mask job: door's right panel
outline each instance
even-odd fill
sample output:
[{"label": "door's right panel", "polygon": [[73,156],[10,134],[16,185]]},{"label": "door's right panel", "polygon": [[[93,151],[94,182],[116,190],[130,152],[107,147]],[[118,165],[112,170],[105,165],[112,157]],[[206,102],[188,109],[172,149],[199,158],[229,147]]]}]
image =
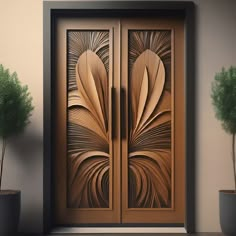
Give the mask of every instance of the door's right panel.
[{"label": "door's right panel", "polygon": [[183,20],[177,19],[166,19],[144,20],[134,19],[130,20],[124,19],[121,21],[122,31],[122,71],[123,105],[121,112],[123,117],[122,154],[122,223],[184,223],[185,198],[184,179],[185,165],[184,142],[184,54],[184,29]]}]

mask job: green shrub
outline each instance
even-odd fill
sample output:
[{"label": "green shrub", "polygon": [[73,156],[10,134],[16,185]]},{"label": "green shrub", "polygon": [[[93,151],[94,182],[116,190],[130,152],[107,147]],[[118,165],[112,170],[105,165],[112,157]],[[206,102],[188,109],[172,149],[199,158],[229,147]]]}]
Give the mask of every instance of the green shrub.
[{"label": "green shrub", "polygon": [[4,68],[3,65],[0,65],[0,135],[3,141],[2,150],[1,172],[0,181],[0,190],[1,188],[2,173],[3,167],[3,163],[6,145],[7,138],[13,135],[19,134],[24,131],[25,127],[29,124],[29,120],[31,113],[33,109],[32,102],[32,97],[31,97],[27,86],[22,86],[18,78],[16,73],[10,74],[9,70]]},{"label": "green shrub", "polygon": [[222,126],[226,132],[232,135],[232,155],[234,175],[235,189],[236,192],[236,182],[235,159],[235,145],[236,123],[236,67],[231,66],[227,71],[223,67],[221,72],[215,74],[215,78],[212,84],[212,94],[211,94],[213,106],[214,106],[216,117],[222,122]]}]

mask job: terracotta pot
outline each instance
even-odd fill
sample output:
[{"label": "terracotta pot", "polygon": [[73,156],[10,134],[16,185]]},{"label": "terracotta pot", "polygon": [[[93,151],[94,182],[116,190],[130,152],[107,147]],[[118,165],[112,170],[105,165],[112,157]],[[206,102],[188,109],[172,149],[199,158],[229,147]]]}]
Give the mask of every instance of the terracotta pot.
[{"label": "terracotta pot", "polygon": [[18,231],[18,227],[20,215],[21,197],[21,193],[20,191],[10,190],[1,190],[0,193],[0,235],[15,235]]},{"label": "terracotta pot", "polygon": [[229,235],[236,235],[236,191],[230,190],[220,190],[219,193],[220,214],[220,222],[221,228],[223,233]]}]

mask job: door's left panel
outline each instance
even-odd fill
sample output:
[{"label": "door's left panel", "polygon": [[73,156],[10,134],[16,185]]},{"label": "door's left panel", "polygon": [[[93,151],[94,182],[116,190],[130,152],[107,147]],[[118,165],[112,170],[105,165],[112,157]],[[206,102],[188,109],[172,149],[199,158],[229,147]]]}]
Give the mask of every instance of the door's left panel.
[{"label": "door's left panel", "polygon": [[112,115],[120,105],[113,100],[116,95],[112,93],[119,90],[118,78],[119,74],[119,21],[112,19],[98,19],[73,18],[69,19],[58,19],[55,38],[56,45],[55,72],[55,115],[53,167],[54,171],[53,181],[54,191],[54,217],[56,225],[71,225],[109,223],[120,223],[120,197],[116,193],[120,193],[119,129],[119,120],[113,121]]}]

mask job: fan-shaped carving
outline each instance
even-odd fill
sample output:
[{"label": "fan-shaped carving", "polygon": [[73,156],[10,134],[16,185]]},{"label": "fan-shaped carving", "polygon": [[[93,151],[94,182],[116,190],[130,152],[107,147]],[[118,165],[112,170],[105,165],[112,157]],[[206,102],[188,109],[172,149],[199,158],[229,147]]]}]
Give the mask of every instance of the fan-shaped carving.
[{"label": "fan-shaped carving", "polygon": [[[78,44],[81,44],[81,48],[73,50],[81,52],[87,46],[93,50],[85,50],[79,57],[74,70],[75,74],[76,88],[69,91],[68,98],[68,176],[68,206],[74,208],[105,208],[109,207],[109,170],[110,166],[109,161],[110,157],[109,148],[108,115],[108,83],[107,72],[103,62],[95,52],[100,52],[101,48],[106,45],[106,41],[99,48],[97,44],[101,43],[103,34],[85,34],[84,38],[76,37],[72,33],[71,38],[75,37],[71,44],[76,40],[80,40]],[[87,44],[88,35],[90,35],[89,42],[94,39],[94,43]]]},{"label": "fan-shaped carving", "polygon": [[68,32],[68,90],[72,90],[77,88],[76,80],[76,76],[75,69],[78,59],[85,51],[90,50],[97,54],[98,56],[101,60],[105,67],[107,72],[108,72],[109,68],[109,31],[106,30],[102,31],[94,31],[96,30],[91,31],[81,30],[77,31],[73,30]]},{"label": "fan-shaped carving", "polygon": [[129,81],[129,98],[131,106],[130,110],[129,147],[128,163],[129,171],[129,207],[136,208],[156,208],[171,207],[171,96],[170,92],[164,89],[166,80],[165,74],[165,70],[163,62],[159,56],[151,50],[147,49],[139,55],[133,64]]},{"label": "fan-shaped carving", "polygon": [[165,87],[169,92],[171,89],[171,31],[169,30],[135,30],[131,30],[129,33],[129,66],[130,70],[132,68],[134,63],[137,59],[144,51],[148,49],[157,54],[161,59],[165,67]]}]

